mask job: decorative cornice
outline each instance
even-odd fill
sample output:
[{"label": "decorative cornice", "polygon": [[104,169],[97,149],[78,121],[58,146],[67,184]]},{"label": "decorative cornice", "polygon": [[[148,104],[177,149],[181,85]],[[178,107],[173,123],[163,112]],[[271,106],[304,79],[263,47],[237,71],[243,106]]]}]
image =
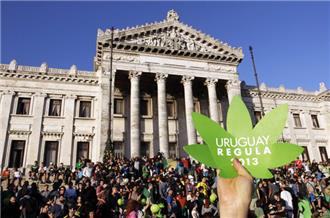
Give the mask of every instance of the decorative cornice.
[{"label": "decorative cornice", "polygon": [[236,73],[236,67],[234,66],[223,65],[221,64],[208,63],[208,67],[210,71],[218,71],[226,73]]},{"label": "decorative cornice", "polygon": [[20,130],[10,130],[9,129],[8,134],[13,135],[30,135],[32,131]]},{"label": "decorative cornice", "polygon": [[45,136],[52,137],[61,138],[62,137],[64,133],[62,132],[56,132],[42,131],[42,135]]},{"label": "decorative cornice", "polygon": [[71,94],[66,95],[64,98],[67,99],[77,99],[77,95]]},{"label": "decorative cornice", "polygon": [[85,71],[77,71],[77,74],[74,76],[70,75],[69,70],[58,69],[54,68],[48,68],[47,73],[41,73],[38,67],[22,66],[18,66],[16,71],[9,70],[9,65],[5,64],[0,64],[0,78],[14,79],[31,80],[48,81],[73,83],[91,85],[98,85],[99,82],[97,77],[92,73]]},{"label": "decorative cornice", "polygon": [[85,139],[86,140],[92,140],[95,134],[96,133],[85,133],[79,132],[75,132],[72,134],[76,137],[81,137]]},{"label": "decorative cornice", "polygon": [[[113,59],[114,61],[123,62],[138,63],[139,61],[139,56],[130,54],[124,54],[116,53],[113,55]],[[104,56],[105,61],[110,59],[110,54],[108,54]]]},{"label": "decorative cornice", "polygon": [[[179,22],[179,15],[174,11],[172,10],[168,12],[167,19],[160,22],[148,23],[138,26],[122,29],[114,29],[114,41],[113,48],[118,51],[118,50],[149,53],[163,55],[180,56],[215,61],[219,61],[238,65],[243,57],[242,49],[229,46],[228,44],[203,33],[183,23]],[[103,31],[99,29],[97,35],[97,43],[96,64],[99,65],[101,63],[104,50],[110,50],[111,29],[107,29]]]},{"label": "decorative cornice", "polygon": [[[283,87],[278,88],[280,89],[269,88],[265,89],[261,89],[261,97],[264,98],[279,99],[297,101],[308,101],[315,102],[330,101],[330,90],[321,93],[315,92],[309,92],[298,90],[287,90],[286,88],[284,92]],[[245,97],[258,97],[258,91],[256,87],[250,86],[245,86],[242,90],[242,96]]]}]

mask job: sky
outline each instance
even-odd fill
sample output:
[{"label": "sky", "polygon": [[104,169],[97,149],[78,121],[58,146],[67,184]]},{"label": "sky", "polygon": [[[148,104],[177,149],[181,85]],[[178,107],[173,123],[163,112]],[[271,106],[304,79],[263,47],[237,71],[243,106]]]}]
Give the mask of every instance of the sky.
[{"label": "sky", "polygon": [[253,47],[256,65],[260,81],[271,87],[278,87],[283,84],[286,88],[295,89],[299,86],[306,90],[314,91],[319,89],[319,83],[323,81],[330,89],[330,2],[202,2],[79,2],[5,2],[1,1],[1,63],[9,63],[12,59],[16,59],[19,65],[40,66],[42,62],[47,62],[49,67],[69,69],[72,64],[76,64],[79,70],[92,70],[96,47],[96,34],[98,28],[104,29],[112,27],[121,28],[129,27],[163,20],[170,9],[176,10],[180,17],[180,21],[235,47],[243,47],[244,58],[238,69],[241,79],[249,85],[255,85],[250,54],[248,49],[250,45]]}]

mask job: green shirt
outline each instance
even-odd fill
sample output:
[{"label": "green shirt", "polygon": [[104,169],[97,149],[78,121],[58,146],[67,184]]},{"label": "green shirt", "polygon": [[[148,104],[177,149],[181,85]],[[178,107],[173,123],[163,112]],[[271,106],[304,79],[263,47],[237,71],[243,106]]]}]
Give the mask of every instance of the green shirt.
[{"label": "green shirt", "polygon": [[264,212],[262,208],[258,207],[256,207],[254,211],[256,216],[259,218],[264,216]]},{"label": "green shirt", "polygon": [[299,211],[302,215],[303,213],[303,217],[305,218],[309,218],[313,216],[312,215],[310,204],[308,200],[304,199],[304,200],[299,201],[298,205]]}]

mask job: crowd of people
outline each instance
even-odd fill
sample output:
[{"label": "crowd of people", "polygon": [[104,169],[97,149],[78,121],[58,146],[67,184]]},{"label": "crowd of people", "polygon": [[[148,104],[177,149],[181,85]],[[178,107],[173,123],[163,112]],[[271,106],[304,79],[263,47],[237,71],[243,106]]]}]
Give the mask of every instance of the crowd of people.
[{"label": "crowd of people", "polygon": [[[188,217],[193,218],[206,217],[219,217],[220,211],[218,204],[220,199],[217,193],[219,179],[216,170],[207,167],[187,158],[177,159],[175,168],[169,165],[161,153],[152,158],[135,158],[131,159],[106,157],[103,162],[94,163],[87,159],[81,158],[72,170],[62,164],[58,165],[51,163],[47,166],[36,162],[24,178],[18,169],[3,169],[1,177],[1,214],[3,218],[26,218],[45,217],[64,218],[79,217],[83,218],[120,217],[136,218],[141,217]],[[330,217],[330,163],[305,162],[297,160],[289,165],[273,170],[274,178],[269,180],[254,179],[253,189],[249,217],[286,217],[290,218],[311,217]]]}]

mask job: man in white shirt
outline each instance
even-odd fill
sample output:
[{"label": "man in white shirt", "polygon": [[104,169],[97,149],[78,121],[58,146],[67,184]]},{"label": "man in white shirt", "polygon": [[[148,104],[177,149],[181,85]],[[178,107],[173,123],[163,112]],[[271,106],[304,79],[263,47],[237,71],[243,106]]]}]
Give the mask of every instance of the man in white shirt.
[{"label": "man in white shirt", "polygon": [[282,182],[280,184],[281,190],[280,195],[281,199],[283,199],[285,201],[287,214],[289,218],[293,218],[293,207],[292,196],[290,192],[285,189],[286,185]]},{"label": "man in white shirt", "polygon": [[94,168],[91,167],[91,163],[87,163],[86,167],[84,167],[83,172],[83,176],[89,178],[92,176],[92,169]]}]

